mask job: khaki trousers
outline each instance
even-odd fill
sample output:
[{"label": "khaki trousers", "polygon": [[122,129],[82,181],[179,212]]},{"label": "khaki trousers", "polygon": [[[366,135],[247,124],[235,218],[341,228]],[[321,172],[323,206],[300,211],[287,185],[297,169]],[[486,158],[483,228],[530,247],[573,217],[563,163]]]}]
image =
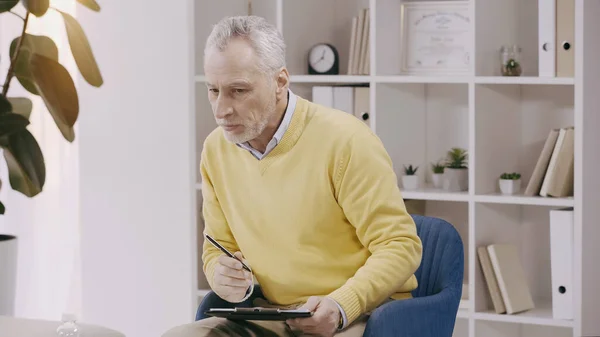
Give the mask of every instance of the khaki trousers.
[{"label": "khaki trousers", "polygon": [[[167,331],[162,337],[223,337],[227,336],[250,337],[287,337],[308,336],[299,331],[292,330],[284,321],[233,321],[218,317],[211,317],[206,319],[201,320],[175,327]],[[367,315],[363,315],[344,330],[339,332],[334,335],[336,337],[362,337],[368,317]]]}]

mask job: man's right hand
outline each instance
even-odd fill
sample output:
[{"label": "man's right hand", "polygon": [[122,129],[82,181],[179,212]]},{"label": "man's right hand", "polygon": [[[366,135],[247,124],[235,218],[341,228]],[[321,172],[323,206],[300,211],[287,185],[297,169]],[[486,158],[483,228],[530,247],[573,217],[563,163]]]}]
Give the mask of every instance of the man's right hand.
[{"label": "man's right hand", "polygon": [[[215,293],[220,297],[225,300],[232,303],[240,303],[246,295],[249,288],[253,282],[253,277],[251,273],[242,268],[242,264],[237,260],[225,255],[221,255],[218,259],[215,269],[213,281]],[[244,261],[241,252],[237,252],[233,254],[241,260]]]}]

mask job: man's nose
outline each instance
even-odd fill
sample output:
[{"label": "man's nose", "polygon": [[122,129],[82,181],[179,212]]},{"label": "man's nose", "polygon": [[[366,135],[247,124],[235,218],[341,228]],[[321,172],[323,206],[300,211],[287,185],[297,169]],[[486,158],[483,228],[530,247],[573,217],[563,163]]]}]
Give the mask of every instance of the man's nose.
[{"label": "man's nose", "polygon": [[221,95],[217,98],[216,103],[215,116],[217,119],[221,119],[225,118],[233,113],[233,108],[231,104],[222,96]]}]

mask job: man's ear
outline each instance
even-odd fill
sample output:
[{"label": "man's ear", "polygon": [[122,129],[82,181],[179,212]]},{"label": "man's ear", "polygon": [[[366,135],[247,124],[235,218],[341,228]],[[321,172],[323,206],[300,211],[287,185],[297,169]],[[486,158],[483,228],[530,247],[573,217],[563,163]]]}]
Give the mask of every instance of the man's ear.
[{"label": "man's ear", "polygon": [[289,74],[287,69],[286,68],[282,68],[277,75],[276,81],[277,85],[277,92],[276,92],[278,101],[280,99],[288,98],[287,97],[287,93],[289,86]]}]

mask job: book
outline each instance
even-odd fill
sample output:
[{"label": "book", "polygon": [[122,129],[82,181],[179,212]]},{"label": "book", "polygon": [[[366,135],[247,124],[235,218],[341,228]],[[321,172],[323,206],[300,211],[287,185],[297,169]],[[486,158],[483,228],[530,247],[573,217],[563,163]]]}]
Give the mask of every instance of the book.
[{"label": "book", "polygon": [[535,308],[535,307],[522,264],[519,256],[518,249],[515,245],[506,243],[488,244],[487,249],[491,263],[506,310],[506,314],[515,314]]}]

